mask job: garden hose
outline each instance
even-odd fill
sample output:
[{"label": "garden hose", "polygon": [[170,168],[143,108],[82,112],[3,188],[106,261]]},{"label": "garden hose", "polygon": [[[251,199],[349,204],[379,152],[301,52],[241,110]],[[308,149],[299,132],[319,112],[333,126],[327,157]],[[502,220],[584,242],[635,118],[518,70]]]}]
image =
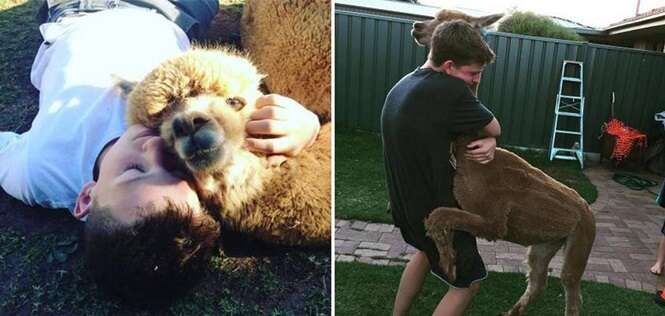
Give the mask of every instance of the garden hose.
[{"label": "garden hose", "polygon": [[621,184],[633,190],[646,190],[651,193],[657,195],[659,195],[651,191],[647,188],[657,185],[658,183],[654,181],[642,178],[638,176],[632,174],[624,173],[615,173],[612,179],[616,182]]}]

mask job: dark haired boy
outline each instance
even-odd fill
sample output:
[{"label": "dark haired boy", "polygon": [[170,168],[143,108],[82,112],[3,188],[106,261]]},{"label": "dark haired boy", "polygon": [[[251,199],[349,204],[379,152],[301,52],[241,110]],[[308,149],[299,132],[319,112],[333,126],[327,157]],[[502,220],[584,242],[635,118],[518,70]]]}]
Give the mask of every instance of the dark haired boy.
[{"label": "dark haired boy", "polygon": [[437,265],[439,259],[435,244],[425,233],[424,220],[435,207],[456,205],[452,190],[454,170],[451,160],[451,142],[460,134],[478,133],[482,138],[469,144],[465,157],[480,163],[492,161],[497,139],[500,134],[500,125],[489,110],[484,107],[474,94],[485,66],[494,60],[495,55],[476,30],[467,23],[459,20],[440,24],[433,32],[428,59],[424,65],[402,78],[388,93],[382,112],[381,126],[387,181],[393,218],[406,242],[418,249],[403,272],[394,305],[393,315],[406,315],[413,300],[422,287],[426,273],[431,269],[432,273],[450,285],[450,289],[442,299],[434,312],[435,315],[461,315],[479,288],[479,281],[487,277],[484,264],[478,252],[475,237],[464,231],[455,231],[454,244],[457,255],[456,268],[457,279],[451,283]]},{"label": "dark haired boy", "polygon": [[[86,1],[50,0],[45,4],[48,20],[39,27],[44,40],[35,58],[31,72],[31,82],[40,91],[38,112],[29,131],[19,135],[11,132],[0,132],[0,184],[4,191],[27,204],[51,208],[66,208],[78,219],[85,220],[86,261],[96,279],[117,294],[133,301],[155,300],[170,297],[186,289],[202,270],[219,234],[219,226],[205,213],[187,176],[177,170],[173,157],[167,153],[157,132],[140,125],[125,126],[126,101],[115,88],[114,76],[137,81],[164,60],[179,55],[190,48],[189,36],[200,37],[218,10],[219,4],[216,0],[180,1],[152,0],[90,0]],[[249,135],[280,136],[274,138],[248,137],[248,146],[253,150],[286,155],[295,154],[316,136],[319,125],[317,117],[292,99],[273,96],[262,97],[246,129]],[[281,107],[285,101],[298,106]]]}]

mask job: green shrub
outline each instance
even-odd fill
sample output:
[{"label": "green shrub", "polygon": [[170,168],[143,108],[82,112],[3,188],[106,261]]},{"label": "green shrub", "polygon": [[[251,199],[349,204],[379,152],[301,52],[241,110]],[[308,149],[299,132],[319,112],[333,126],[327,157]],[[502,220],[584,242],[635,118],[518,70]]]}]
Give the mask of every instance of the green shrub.
[{"label": "green shrub", "polygon": [[535,14],[531,12],[515,12],[501,23],[498,29],[498,31],[502,32],[535,36],[553,38],[576,41],[583,41],[583,39],[572,30],[557,24],[548,17]]}]

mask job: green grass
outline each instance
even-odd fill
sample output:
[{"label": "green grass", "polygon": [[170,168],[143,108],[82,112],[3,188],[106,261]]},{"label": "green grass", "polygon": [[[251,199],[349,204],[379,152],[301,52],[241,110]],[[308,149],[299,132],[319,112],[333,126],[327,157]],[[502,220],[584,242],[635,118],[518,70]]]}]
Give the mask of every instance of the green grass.
[{"label": "green grass", "polygon": [[[278,315],[301,314],[318,315],[330,313],[330,274],[331,264],[328,250],[310,251],[286,251],[278,255],[267,257],[232,258],[219,255],[214,256],[206,270],[204,279],[189,294],[163,306],[145,307],[135,307],[127,306],[98,288],[85,269],[81,251],[71,246],[78,245],[78,234],[64,231],[29,234],[5,227],[0,232],[0,276],[3,280],[0,292],[0,315],[25,314],[88,315],[122,314],[133,315],[182,315],[225,314],[271,314]],[[64,249],[71,253],[61,257],[57,255]]]},{"label": "green grass", "polygon": [[[82,256],[83,246],[79,239],[84,225],[74,219],[64,210],[51,210],[28,206],[8,196],[0,188],[0,315],[217,315],[221,314],[316,315],[331,314],[331,271],[330,248],[308,250],[286,249],[273,256],[234,258],[217,255],[211,260],[203,279],[189,294],[169,304],[149,308],[127,306],[98,288],[85,268]],[[41,1],[15,0],[0,0],[0,117],[0,131],[28,131],[38,108],[38,91],[31,85],[29,75],[33,59],[41,42],[35,15]],[[220,0],[222,12],[229,12],[237,16],[213,23],[215,34],[214,41],[223,41],[219,28],[236,26],[243,0]]]},{"label": "green grass", "polygon": [[377,134],[359,131],[351,131],[343,129],[335,129],[335,217],[387,223],[393,222],[391,216],[387,211],[388,198],[385,177],[381,139]]},{"label": "green grass", "polygon": [[[335,305],[336,315],[387,315],[391,313],[395,295],[403,268],[398,266],[380,266],[357,263],[337,262],[336,266],[335,289],[336,296]],[[582,286],[583,303],[581,315],[665,315],[665,309],[653,303],[652,294],[620,288],[613,285],[583,281]],[[490,272],[488,278],[482,282],[479,294],[475,297],[465,315],[469,316],[494,315],[508,310],[521,295],[526,287],[524,274]],[[563,289],[559,279],[550,277],[545,292],[529,308],[526,315],[563,315],[564,307]],[[430,274],[426,280],[424,287],[412,306],[411,315],[430,315],[447,289],[445,284]]]},{"label": "green grass", "polygon": [[[388,200],[385,178],[381,140],[378,134],[360,131],[353,131],[345,129],[336,129],[335,134],[335,213],[338,218],[362,220],[373,222],[391,223],[392,219],[390,214],[386,212]],[[576,162],[556,160],[551,162],[543,151],[513,149],[513,151],[551,176],[576,190],[590,205],[597,199],[597,189],[580,170]]]}]

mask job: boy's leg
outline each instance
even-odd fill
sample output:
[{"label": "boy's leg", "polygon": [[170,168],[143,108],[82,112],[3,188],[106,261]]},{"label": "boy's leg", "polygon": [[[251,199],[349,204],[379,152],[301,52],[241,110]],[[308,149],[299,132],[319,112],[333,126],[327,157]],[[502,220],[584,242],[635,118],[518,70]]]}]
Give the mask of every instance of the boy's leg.
[{"label": "boy's leg", "polygon": [[467,288],[456,288],[450,287],[448,291],[444,296],[434,311],[433,315],[444,316],[463,315],[467,307],[479,289],[480,282],[474,282]]},{"label": "boy's leg", "polygon": [[394,302],[393,315],[407,315],[413,300],[422,288],[426,276],[430,269],[430,265],[426,255],[423,251],[417,251],[411,258],[409,262],[406,266],[402,274],[397,294]]},{"label": "boy's leg", "polygon": [[655,264],[650,268],[651,273],[658,275],[661,274],[663,266],[665,263],[665,237],[664,235],[661,239],[658,250]]}]

